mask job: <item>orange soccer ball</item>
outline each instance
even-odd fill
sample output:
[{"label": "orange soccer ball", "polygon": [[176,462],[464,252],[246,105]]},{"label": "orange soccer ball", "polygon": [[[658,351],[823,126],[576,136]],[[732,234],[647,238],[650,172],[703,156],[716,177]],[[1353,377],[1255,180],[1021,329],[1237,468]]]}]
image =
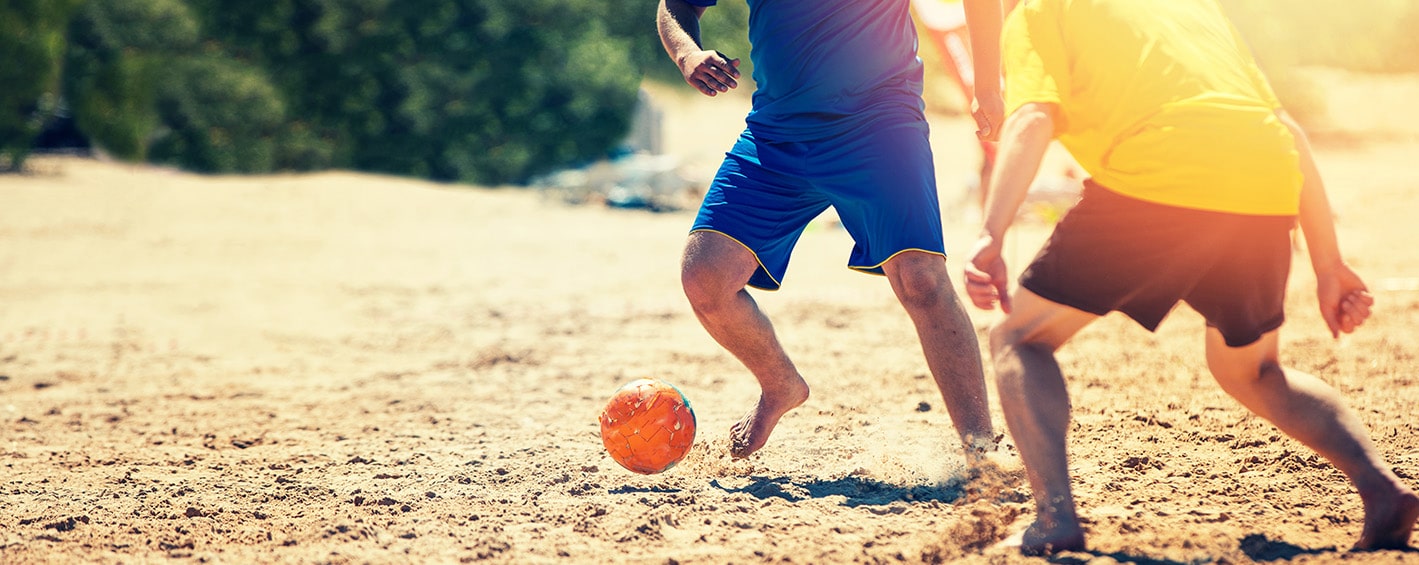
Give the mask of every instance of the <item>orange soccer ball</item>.
[{"label": "orange soccer ball", "polygon": [[677,388],[667,382],[656,379],[639,379],[624,385],[614,393],[599,417],[603,443],[612,459],[630,471],[643,474],[655,474],[669,469],[685,457],[693,443],[696,430],[696,419],[689,402]]}]

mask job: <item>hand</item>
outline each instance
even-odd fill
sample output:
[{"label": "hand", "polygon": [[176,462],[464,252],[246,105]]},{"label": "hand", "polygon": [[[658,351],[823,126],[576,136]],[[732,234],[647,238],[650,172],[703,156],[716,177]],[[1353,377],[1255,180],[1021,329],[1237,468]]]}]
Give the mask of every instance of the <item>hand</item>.
[{"label": "hand", "polygon": [[1351,333],[1362,324],[1371,314],[1371,307],[1374,302],[1363,281],[1347,264],[1339,263],[1333,267],[1317,271],[1317,292],[1320,311],[1334,339],[1342,333]]},{"label": "hand", "polygon": [[724,92],[737,87],[739,59],[731,59],[719,52],[701,50],[679,59],[679,67],[686,82],[708,96],[714,96],[720,92]]},{"label": "hand", "polygon": [[1006,264],[1001,254],[1001,242],[989,236],[982,236],[975,245],[965,269],[966,285],[967,293],[974,305],[985,310],[992,310],[998,300],[1004,313],[1009,314],[1012,310],[1011,298],[1008,292],[1008,272]]},{"label": "hand", "polygon": [[979,139],[986,141],[998,141],[1001,127],[1005,118],[1004,102],[998,90],[982,91],[978,90],[972,101],[972,115],[976,122],[978,129],[976,133]]}]

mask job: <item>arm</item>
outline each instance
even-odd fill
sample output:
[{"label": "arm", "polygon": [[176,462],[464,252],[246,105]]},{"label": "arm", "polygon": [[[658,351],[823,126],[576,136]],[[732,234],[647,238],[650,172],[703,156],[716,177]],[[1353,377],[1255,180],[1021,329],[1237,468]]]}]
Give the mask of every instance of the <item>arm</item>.
[{"label": "arm", "polygon": [[1277,116],[1290,130],[1295,140],[1300,159],[1301,171],[1304,179],[1301,191],[1299,223],[1308,247],[1310,259],[1317,278],[1318,303],[1323,317],[1333,337],[1352,332],[1368,318],[1373,300],[1362,279],[1343,261],[1340,252],[1331,209],[1326,192],[1305,133],[1289,114],[1280,109]]},{"label": "arm", "polygon": [[974,304],[981,309],[991,309],[998,300],[1006,314],[1011,311],[1007,271],[1002,254],[1004,235],[1012,223],[1042,162],[1050,142],[1054,137],[1057,106],[1053,104],[1030,103],[1023,106],[1005,121],[1000,151],[991,177],[985,223],[981,234],[973,250],[965,271],[967,292]]},{"label": "arm", "polygon": [[692,5],[682,0],[661,0],[657,15],[657,29],[666,52],[676,64],[687,83],[709,96],[737,87],[739,59],[730,59],[719,52],[701,48],[699,19],[706,8]]},{"label": "arm", "polygon": [[986,140],[995,140],[999,135],[999,125],[1004,121],[1004,105],[1000,90],[1001,64],[1001,45],[1002,11],[1001,0],[965,0],[964,5],[971,46],[972,62],[975,78],[973,82],[974,94],[972,113],[978,125],[977,135]]}]

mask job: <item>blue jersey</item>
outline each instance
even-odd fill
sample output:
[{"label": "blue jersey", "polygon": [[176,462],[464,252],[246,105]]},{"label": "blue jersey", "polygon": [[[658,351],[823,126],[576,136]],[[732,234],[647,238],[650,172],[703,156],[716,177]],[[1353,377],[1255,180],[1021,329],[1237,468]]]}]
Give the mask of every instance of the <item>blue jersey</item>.
[{"label": "blue jersey", "polygon": [[[867,122],[895,116],[909,120],[920,120],[925,107],[922,99],[923,65],[917,54],[917,36],[909,11],[909,0],[747,0],[750,9],[749,34],[756,87],[747,126],[758,139],[769,141],[802,141],[827,138]],[[691,5],[712,6],[717,0],[687,0]]]}]

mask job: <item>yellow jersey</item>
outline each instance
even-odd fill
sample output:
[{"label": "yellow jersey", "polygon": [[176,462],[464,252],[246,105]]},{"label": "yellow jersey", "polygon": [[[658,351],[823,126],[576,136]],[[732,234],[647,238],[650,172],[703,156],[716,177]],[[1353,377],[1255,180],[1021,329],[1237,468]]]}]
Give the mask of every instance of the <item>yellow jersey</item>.
[{"label": "yellow jersey", "polygon": [[1275,113],[1281,106],[1248,49],[1215,0],[1026,0],[1008,16],[1003,34],[1003,62],[1007,113],[1027,103],[1055,103],[1059,107],[1056,136],[1097,183],[1130,197],[1172,206],[1254,215],[1295,215],[1298,211],[1302,177],[1294,138]]}]

